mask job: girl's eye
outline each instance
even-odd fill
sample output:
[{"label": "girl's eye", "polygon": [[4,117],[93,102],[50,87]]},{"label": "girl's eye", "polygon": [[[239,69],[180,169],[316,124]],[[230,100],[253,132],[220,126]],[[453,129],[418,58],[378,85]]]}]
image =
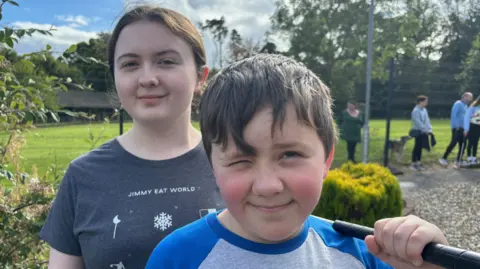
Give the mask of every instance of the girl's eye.
[{"label": "girl's eye", "polygon": [[127,63],[123,63],[121,66],[122,68],[127,67],[132,67],[138,65],[134,62],[125,62]]}]

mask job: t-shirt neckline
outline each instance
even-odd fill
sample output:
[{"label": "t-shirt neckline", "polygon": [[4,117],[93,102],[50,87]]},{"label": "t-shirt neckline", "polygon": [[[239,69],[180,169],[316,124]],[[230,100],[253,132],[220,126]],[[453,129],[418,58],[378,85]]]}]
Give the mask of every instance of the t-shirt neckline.
[{"label": "t-shirt neckline", "polygon": [[222,211],[214,213],[207,215],[206,220],[209,226],[218,237],[224,240],[233,245],[245,250],[261,254],[269,254],[273,255],[284,254],[295,250],[301,246],[306,240],[308,235],[309,227],[308,221],[305,221],[303,227],[301,231],[298,235],[293,238],[281,243],[275,244],[268,244],[255,242],[244,238],[232,232],[226,228],[220,223],[218,219],[218,214]]}]

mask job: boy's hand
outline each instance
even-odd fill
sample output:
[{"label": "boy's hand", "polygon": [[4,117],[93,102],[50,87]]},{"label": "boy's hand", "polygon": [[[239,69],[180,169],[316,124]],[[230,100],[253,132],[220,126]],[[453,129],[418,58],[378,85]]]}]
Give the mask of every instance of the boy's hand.
[{"label": "boy's hand", "polygon": [[433,269],[442,268],[437,266],[423,261],[421,254],[425,246],[431,242],[447,245],[447,241],[441,230],[436,226],[426,221],[415,216],[411,216],[384,219],[377,221],[374,226],[374,236],[370,235],[364,238],[369,251],[383,261],[397,269],[415,269],[419,268],[426,269]]}]

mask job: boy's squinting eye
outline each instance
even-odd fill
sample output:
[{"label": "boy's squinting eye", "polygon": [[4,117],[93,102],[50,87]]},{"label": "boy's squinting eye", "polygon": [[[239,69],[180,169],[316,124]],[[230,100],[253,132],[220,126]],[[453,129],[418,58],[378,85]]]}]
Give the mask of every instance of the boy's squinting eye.
[{"label": "boy's squinting eye", "polygon": [[159,60],[158,63],[158,64],[169,65],[176,64],[176,62],[174,60],[170,59],[161,59],[163,60]]},{"label": "boy's squinting eye", "polygon": [[297,153],[299,152],[291,151],[286,151],[288,152],[284,152],[282,158],[288,158],[297,157],[301,157],[301,154]]},{"label": "boy's squinting eye", "polygon": [[246,164],[251,162],[247,160],[239,160],[228,164],[227,167],[229,167],[240,164]]}]

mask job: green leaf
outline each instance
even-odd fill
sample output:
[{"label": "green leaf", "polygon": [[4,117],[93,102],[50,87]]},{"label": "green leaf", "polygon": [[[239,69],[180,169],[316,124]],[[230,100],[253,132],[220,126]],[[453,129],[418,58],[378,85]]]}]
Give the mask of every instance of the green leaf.
[{"label": "green leaf", "polygon": [[77,48],[77,45],[74,44],[72,45],[68,48],[66,52],[69,53],[71,53],[76,52]]},{"label": "green leaf", "polygon": [[13,34],[13,29],[6,27],[5,28],[5,34],[8,38],[9,37]]},{"label": "green leaf", "polygon": [[0,179],[0,186],[4,187],[5,188],[11,188],[15,186],[15,184],[10,180],[3,178],[4,179]]},{"label": "green leaf", "polygon": [[14,46],[14,44],[12,38],[8,37],[7,37],[5,41],[9,47],[13,48]]},{"label": "green leaf", "polygon": [[12,0],[8,0],[9,3],[16,6],[18,6],[20,5],[16,2]]},{"label": "green leaf", "polygon": [[55,122],[59,122],[60,121],[57,114],[53,112],[50,112],[50,113],[52,117],[55,121]]},{"label": "green leaf", "polygon": [[51,45],[47,44],[46,46],[46,50],[51,50],[52,46],[51,48]]},{"label": "green leaf", "polygon": [[57,110],[57,112],[61,112],[64,113],[69,116],[76,117],[78,116],[77,113],[67,110]]},{"label": "green leaf", "polygon": [[22,38],[25,34],[26,33],[25,30],[21,29],[19,30],[17,30],[15,34],[20,38]]}]

